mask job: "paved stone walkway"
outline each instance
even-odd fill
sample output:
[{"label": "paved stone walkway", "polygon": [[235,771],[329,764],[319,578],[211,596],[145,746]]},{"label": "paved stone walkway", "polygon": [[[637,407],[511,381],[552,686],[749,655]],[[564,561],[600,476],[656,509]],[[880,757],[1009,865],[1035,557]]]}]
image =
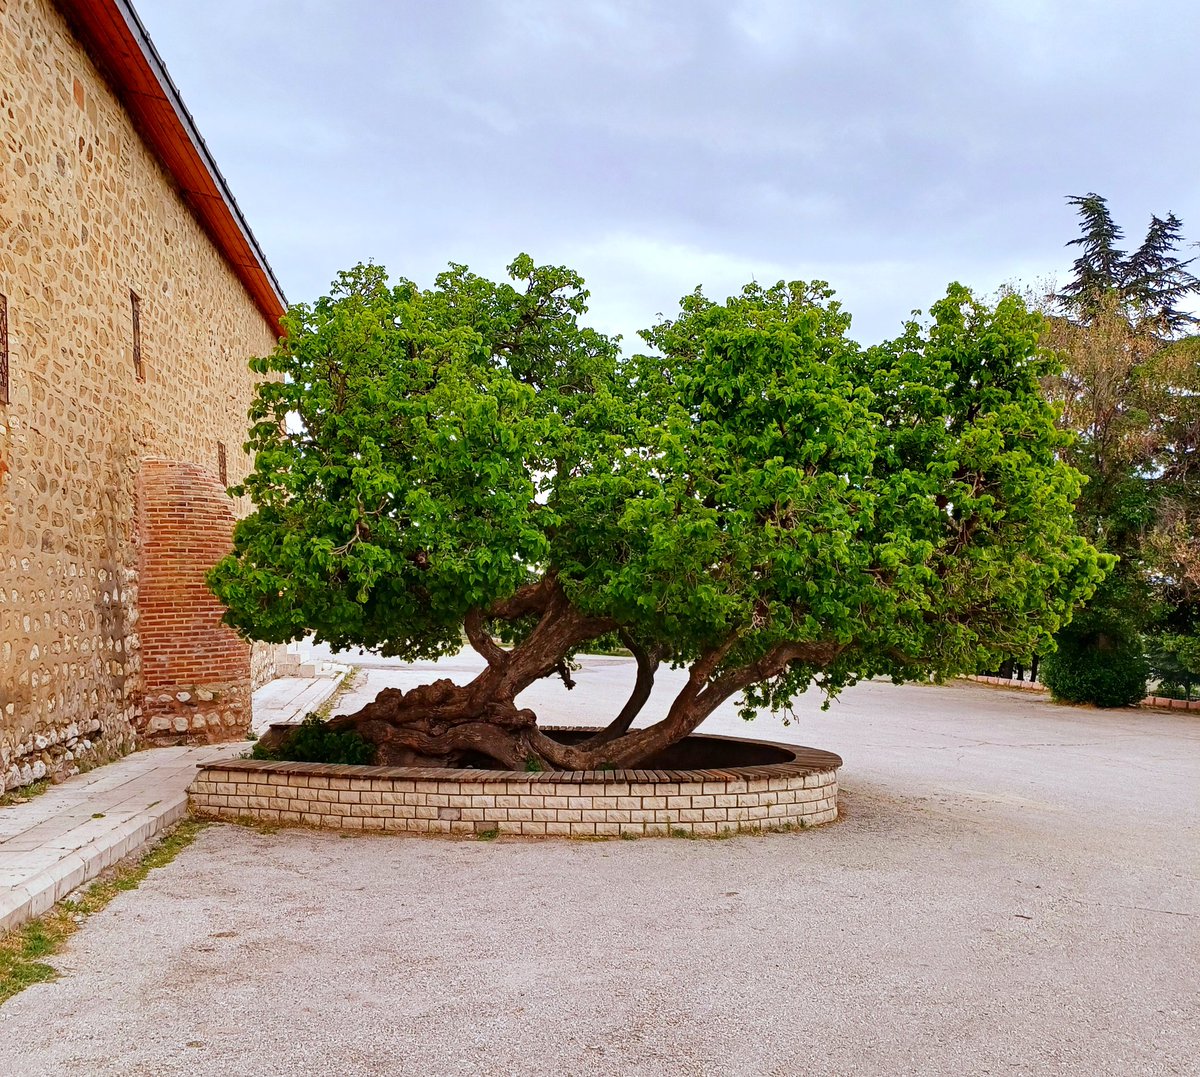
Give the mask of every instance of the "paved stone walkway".
[{"label": "paved stone walkway", "polygon": [[[41,913],[116,862],[137,852],[187,813],[187,790],[199,765],[244,753],[249,745],[245,741],[212,746],[147,749],[68,780],[28,802],[0,808],[0,932],[8,930]],[[276,722],[298,721],[326,701],[339,684],[342,667],[320,665],[313,677],[284,677],[263,686],[253,696],[253,728],[259,731]]]},{"label": "paved stone walkway", "polygon": [[282,677],[265,684],[255,693],[253,706],[252,731],[260,736],[271,724],[299,722],[309,713],[319,708],[330,696],[340,681],[340,671],[311,677]]},{"label": "paved stone walkway", "polygon": [[245,749],[244,743],[198,748],[159,748],[140,752],[55,786],[34,800],[0,810],[0,930],[7,930],[47,910],[77,887],[141,847],[184,815],[187,805],[186,791],[198,764],[236,755]]}]

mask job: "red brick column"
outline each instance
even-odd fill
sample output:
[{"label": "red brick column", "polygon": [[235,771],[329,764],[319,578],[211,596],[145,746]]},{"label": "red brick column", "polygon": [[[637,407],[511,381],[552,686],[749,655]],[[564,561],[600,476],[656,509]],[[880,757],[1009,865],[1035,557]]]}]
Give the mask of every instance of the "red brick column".
[{"label": "red brick column", "polygon": [[250,728],[250,646],[220,622],[223,609],[204,583],[205,574],[230,548],[234,519],[231,503],[216,477],[197,464],[149,458],[142,463],[138,490],[141,555],[138,604],[143,694],[139,733],[155,743],[208,742],[243,738]]}]

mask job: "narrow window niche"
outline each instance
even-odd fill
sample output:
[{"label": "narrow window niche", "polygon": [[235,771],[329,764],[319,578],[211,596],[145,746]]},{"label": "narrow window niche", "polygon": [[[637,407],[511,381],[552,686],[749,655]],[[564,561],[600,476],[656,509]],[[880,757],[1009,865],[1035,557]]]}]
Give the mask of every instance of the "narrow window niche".
[{"label": "narrow window niche", "polygon": [[0,292],[0,404],[6,404],[10,403],[9,392],[9,342],[7,297]]},{"label": "narrow window niche", "polygon": [[227,458],[226,447],[223,442],[217,442],[217,456],[219,480],[223,487],[228,487],[229,483],[228,481]]},{"label": "narrow window niche", "polygon": [[141,301],[137,293],[131,290],[130,297],[132,324],[132,334],[133,356],[136,377],[140,382],[145,380],[141,341],[141,326],[140,319]]}]

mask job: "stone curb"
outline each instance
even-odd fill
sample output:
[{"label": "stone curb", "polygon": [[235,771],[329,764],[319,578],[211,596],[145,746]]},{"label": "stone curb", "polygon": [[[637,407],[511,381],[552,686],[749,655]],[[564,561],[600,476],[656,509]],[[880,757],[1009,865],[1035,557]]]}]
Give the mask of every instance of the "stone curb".
[{"label": "stone curb", "polygon": [[[980,675],[959,678],[973,682],[998,687],[1029,691],[1048,692],[1047,688],[1039,682],[1018,681],[1014,679]],[[1188,701],[1152,695],[1132,705],[1136,707],[1175,710],[1200,710],[1200,700]]]}]

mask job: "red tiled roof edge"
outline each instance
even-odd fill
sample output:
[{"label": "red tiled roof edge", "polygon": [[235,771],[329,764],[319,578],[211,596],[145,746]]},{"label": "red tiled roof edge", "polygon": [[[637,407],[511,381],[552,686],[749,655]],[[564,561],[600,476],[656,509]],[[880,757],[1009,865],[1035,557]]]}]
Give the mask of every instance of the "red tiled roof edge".
[{"label": "red tiled roof edge", "polygon": [[54,0],[78,39],[107,80],[135,124],[140,135],[173,178],[182,197],[217,248],[235,272],[274,331],[279,333],[279,322],[287,303],[273,272],[135,10],[127,0]]}]

